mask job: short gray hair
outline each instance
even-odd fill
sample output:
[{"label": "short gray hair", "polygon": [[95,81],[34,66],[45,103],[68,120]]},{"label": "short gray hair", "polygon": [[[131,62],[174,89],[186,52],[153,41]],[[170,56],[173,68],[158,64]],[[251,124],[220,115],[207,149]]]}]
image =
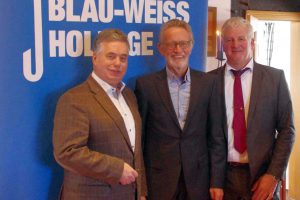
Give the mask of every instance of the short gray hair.
[{"label": "short gray hair", "polygon": [[222,36],[224,36],[224,31],[225,33],[226,29],[231,28],[245,27],[247,31],[247,33],[248,39],[252,39],[254,37],[253,28],[251,24],[248,21],[241,17],[233,17],[227,20],[226,20],[222,27]]},{"label": "short gray hair", "polygon": [[190,25],[186,22],[183,20],[176,19],[172,19],[162,25],[160,31],[159,38],[159,42],[162,43],[163,43],[163,35],[166,30],[173,27],[183,28],[184,29],[189,33],[192,43],[193,45],[194,43],[194,39],[192,29]]},{"label": "short gray hair", "polygon": [[93,51],[94,53],[98,53],[100,51],[101,47],[101,43],[106,42],[112,42],[117,41],[126,43],[127,47],[128,45],[128,50],[130,47],[129,42],[126,34],[121,31],[122,30],[116,29],[106,29],[98,33],[98,34],[95,39],[93,43]]}]

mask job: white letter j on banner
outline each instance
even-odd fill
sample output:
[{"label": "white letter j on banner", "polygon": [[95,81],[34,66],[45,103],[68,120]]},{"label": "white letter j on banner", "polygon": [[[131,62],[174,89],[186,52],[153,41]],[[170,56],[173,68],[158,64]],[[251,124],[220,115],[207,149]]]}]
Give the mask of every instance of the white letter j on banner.
[{"label": "white letter j on banner", "polygon": [[35,73],[32,73],[31,51],[31,49],[26,50],[28,51],[23,52],[23,74],[25,78],[29,81],[34,82],[39,81],[43,74],[43,46],[42,25],[42,13],[41,0],[34,0],[34,22],[35,42],[35,69]]}]

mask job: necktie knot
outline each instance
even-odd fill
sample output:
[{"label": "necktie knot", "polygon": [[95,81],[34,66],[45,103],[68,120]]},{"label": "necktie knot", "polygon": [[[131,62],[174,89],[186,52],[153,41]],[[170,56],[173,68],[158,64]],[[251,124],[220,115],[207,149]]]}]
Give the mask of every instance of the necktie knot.
[{"label": "necktie knot", "polygon": [[231,71],[235,77],[239,77],[246,71],[250,69],[251,68],[246,67],[248,68],[244,68],[243,70],[235,70],[231,69]]}]

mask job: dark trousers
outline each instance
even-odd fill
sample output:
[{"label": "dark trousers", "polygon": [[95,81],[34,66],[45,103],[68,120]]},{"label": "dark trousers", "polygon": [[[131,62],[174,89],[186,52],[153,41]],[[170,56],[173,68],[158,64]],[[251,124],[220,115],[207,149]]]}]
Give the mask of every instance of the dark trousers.
[{"label": "dark trousers", "polygon": [[180,178],[179,179],[177,188],[175,193],[172,198],[172,200],[191,200],[188,196],[186,188],[186,186],[184,178],[183,171],[181,170]]},{"label": "dark trousers", "polygon": [[[232,166],[228,165],[227,167],[226,180],[224,190],[224,196],[223,200],[251,200],[252,192],[251,193],[250,176],[250,172],[249,165],[241,166]],[[279,192],[280,184],[278,184],[273,199],[275,200],[279,200]]]}]

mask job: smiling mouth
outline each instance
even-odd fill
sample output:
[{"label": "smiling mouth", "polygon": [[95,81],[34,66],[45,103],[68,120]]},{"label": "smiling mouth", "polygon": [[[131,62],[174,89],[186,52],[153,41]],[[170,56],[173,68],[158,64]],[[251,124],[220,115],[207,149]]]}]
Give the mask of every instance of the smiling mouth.
[{"label": "smiling mouth", "polygon": [[182,55],[175,55],[173,56],[172,57],[172,58],[177,59],[183,59],[185,57]]},{"label": "smiling mouth", "polygon": [[115,75],[117,75],[121,74],[121,71],[119,70],[110,70],[111,73]]},{"label": "smiling mouth", "polygon": [[242,50],[240,49],[235,49],[233,50],[232,51],[232,52],[237,53],[242,52]]}]

